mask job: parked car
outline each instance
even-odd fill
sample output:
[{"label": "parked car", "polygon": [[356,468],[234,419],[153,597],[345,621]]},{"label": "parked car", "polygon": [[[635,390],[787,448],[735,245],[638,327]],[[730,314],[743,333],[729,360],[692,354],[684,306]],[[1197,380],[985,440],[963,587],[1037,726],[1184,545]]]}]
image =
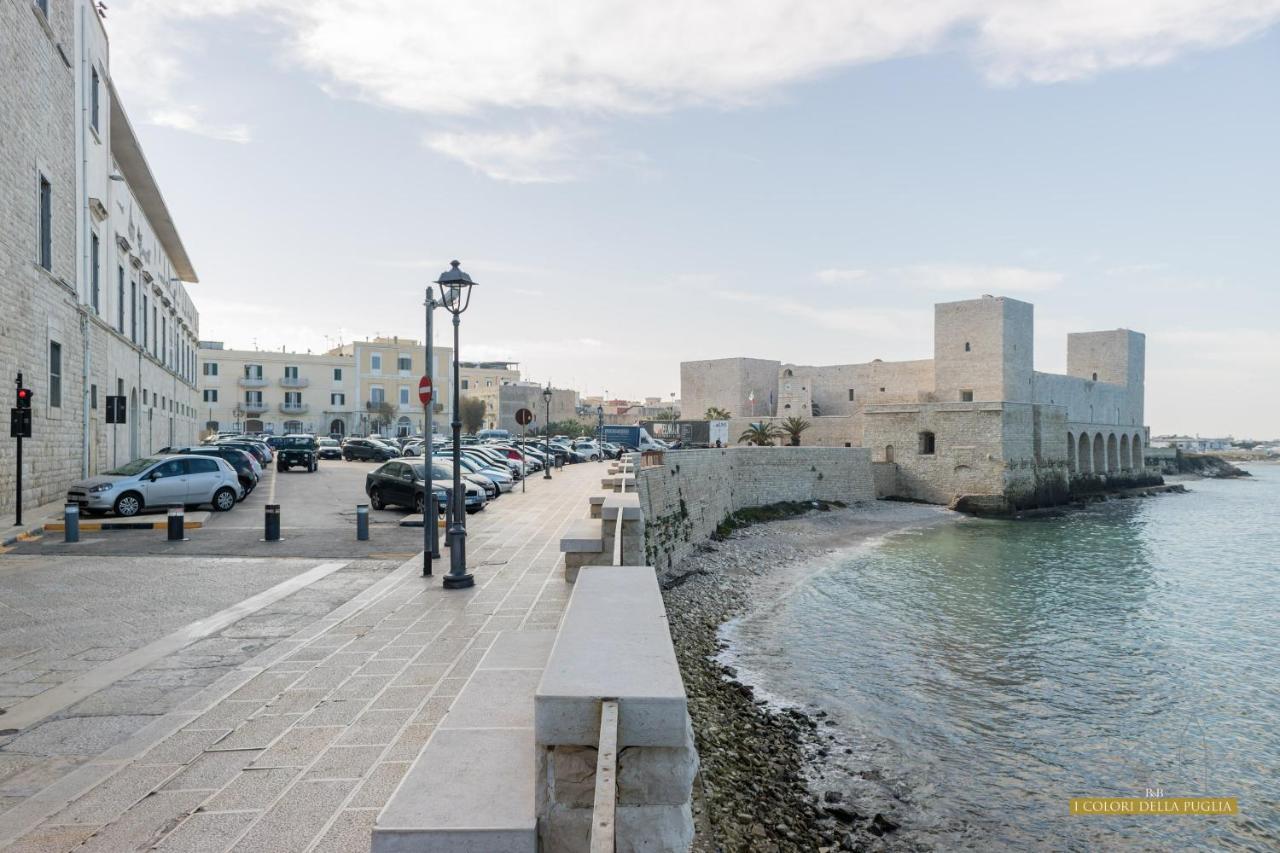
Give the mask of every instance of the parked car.
[{"label": "parked car", "polygon": [[195,455],[212,456],[223,459],[229,463],[236,472],[238,480],[243,490],[242,499],[250,494],[259,481],[262,469],[255,458],[247,451],[232,447],[218,446],[193,446],[182,448],[174,448],[164,452],[185,455]]},{"label": "parked car", "polygon": [[342,450],[341,446],[337,440],[333,438],[321,438],[317,440],[318,450],[317,452],[320,459],[342,459]]},{"label": "parked car", "polygon": [[264,466],[271,464],[273,452],[266,446],[258,442],[247,440],[223,440],[216,443],[212,446],[221,447],[229,447],[239,449],[254,455],[260,464]]},{"label": "parked car", "polygon": [[598,461],[601,457],[601,449],[594,441],[586,440],[580,440],[575,442],[571,445],[572,449],[576,452],[586,456],[588,461]]},{"label": "parked car", "polygon": [[89,515],[101,515],[109,511],[123,517],[132,517],[147,507],[181,504],[192,508],[209,503],[215,511],[229,511],[244,494],[237,475],[231,464],[220,458],[200,456],[162,456],[139,458],[103,474],[74,482],[67,492],[67,501],[78,505]]},{"label": "parked car", "polygon": [[[504,492],[510,491],[513,485],[513,480],[502,472],[492,468],[485,468],[464,456],[461,460],[463,478],[484,488],[488,500],[494,500]],[[437,468],[443,469],[445,478],[452,481],[452,459],[447,460],[437,459],[434,463]],[[438,472],[432,476],[439,478]]]},{"label": "parked car", "polygon": [[[422,513],[425,505],[425,466],[421,463],[392,460],[367,473],[365,489],[373,509],[379,510],[391,505],[410,507],[416,512]],[[473,506],[483,508],[485,497],[483,491],[477,486],[469,483],[466,488],[466,505],[470,512]],[[447,489],[452,486],[433,481],[432,488],[439,509],[443,510],[447,497]]]},{"label": "parked car", "polygon": [[342,448],[342,458],[348,461],[359,460],[381,462],[399,457],[399,452],[378,442],[364,438],[351,438]]}]

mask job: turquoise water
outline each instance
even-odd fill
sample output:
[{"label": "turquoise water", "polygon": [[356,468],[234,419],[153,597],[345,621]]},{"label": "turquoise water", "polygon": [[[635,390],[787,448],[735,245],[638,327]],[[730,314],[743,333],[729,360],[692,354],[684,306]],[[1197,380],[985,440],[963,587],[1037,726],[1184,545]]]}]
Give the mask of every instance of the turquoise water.
[{"label": "turquoise water", "polygon": [[[736,661],[774,695],[827,708],[856,750],[852,762],[906,799],[900,847],[919,840],[939,849],[1280,849],[1280,466],[1257,465],[1252,480],[1190,482],[1191,494],[1113,502],[1036,521],[966,520],[890,537],[877,545],[844,552],[783,599],[731,628]],[[1066,814],[1070,796],[1144,796],[1149,788],[1170,796],[1238,796],[1239,817],[1082,818]]]}]

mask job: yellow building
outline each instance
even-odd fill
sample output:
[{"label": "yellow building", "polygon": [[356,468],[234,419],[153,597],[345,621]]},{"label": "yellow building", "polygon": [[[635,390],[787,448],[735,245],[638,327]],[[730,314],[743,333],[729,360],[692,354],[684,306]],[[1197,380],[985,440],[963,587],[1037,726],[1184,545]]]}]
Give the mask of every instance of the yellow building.
[{"label": "yellow building", "polygon": [[[349,358],[353,371],[358,411],[352,433],[366,435],[371,432],[391,436],[404,436],[422,433],[426,415],[418,396],[419,379],[425,374],[425,351],[420,341],[395,337],[376,337],[350,343],[330,351],[329,356],[339,355]],[[434,430],[446,434],[452,405],[452,349],[438,346],[433,349],[433,379],[435,410]]]}]

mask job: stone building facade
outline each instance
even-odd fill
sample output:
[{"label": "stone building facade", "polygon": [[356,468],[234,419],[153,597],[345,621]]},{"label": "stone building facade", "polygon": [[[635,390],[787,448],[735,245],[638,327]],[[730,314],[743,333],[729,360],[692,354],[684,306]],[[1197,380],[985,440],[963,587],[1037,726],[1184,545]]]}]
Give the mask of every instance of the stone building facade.
[{"label": "stone building facade", "polygon": [[761,383],[766,364],[775,372],[774,405],[752,419],[735,409],[731,429],[734,437],[753,419],[801,417],[813,424],[802,440],[807,444],[869,448],[874,461],[895,464],[894,495],[938,503],[958,503],[995,510],[1061,502],[1076,479],[1102,478],[1118,485],[1143,475],[1145,337],[1127,329],[1069,334],[1066,375],[1050,374],[1034,370],[1034,310],[1031,304],[1006,297],[984,297],[935,305],[934,358],[925,360],[814,366],[746,359],[682,363],[682,397],[702,402],[738,400]]},{"label": "stone building facade", "polygon": [[[34,392],[32,437],[24,443],[22,503],[26,508],[59,499],[70,482],[171,444],[193,440],[196,431],[195,380],[198,315],[183,283],[198,280],[110,76],[107,36],[93,4],[87,0],[0,3],[0,54],[5,60],[0,81],[0,116],[4,116],[0,161],[0,357],[7,370],[0,391],[0,408],[14,405],[17,372]],[[6,441],[0,451],[0,513],[14,510],[14,441]],[[128,408],[126,424],[105,424],[105,396],[125,396]]]},{"label": "stone building facade", "polygon": [[[206,429],[280,435],[297,432],[336,436],[378,434],[392,436],[420,434],[425,427],[425,413],[418,396],[418,381],[424,373],[425,355],[421,342],[391,337],[354,342],[323,353],[225,349],[220,342],[201,341],[199,386],[201,426]],[[437,434],[446,431],[451,393],[451,349],[436,347],[433,351]],[[377,404],[389,404],[389,420],[382,422]]]}]

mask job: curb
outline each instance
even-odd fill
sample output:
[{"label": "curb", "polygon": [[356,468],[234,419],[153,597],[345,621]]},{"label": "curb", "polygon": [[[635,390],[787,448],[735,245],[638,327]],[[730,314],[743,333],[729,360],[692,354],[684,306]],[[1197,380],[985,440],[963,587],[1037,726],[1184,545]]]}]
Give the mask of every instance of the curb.
[{"label": "curb", "polygon": [[[82,522],[78,525],[81,531],[131,530],[167,530],[167,520],[152,522]],[[48,522],[43,525],[43,532],[65,532],[65,522]],[[184,521],[184,529],[198,529],[204,526],[203,521]]]},{"label": "curb", "polygon": [[37,536],[43,531],[43,527],[37,524],[6,537],[0,541],[0,547],[7,547],[16,544],[25,537]]}]

